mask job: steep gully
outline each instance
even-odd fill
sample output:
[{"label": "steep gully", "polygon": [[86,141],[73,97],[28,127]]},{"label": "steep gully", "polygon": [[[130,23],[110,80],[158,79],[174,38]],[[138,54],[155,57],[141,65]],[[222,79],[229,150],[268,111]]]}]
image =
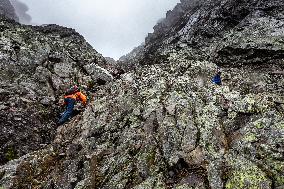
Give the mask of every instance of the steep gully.
[{"label": "steep gully", "polygon": [[[35,75],[35,80],[26,82],[32,86],[38,82],[44,82],[47,76],[53,92],[58,95],[62,92],[64,84],[70,83],[75,78],[87,86],[90,81],[107,81],[95,94],[95,99],[81,115],[77,116],[69,123],[58,128],[52,138],[51,143],[36,151],[30,149],[26,151],[25,155],[0,167],[1,183],[5,188],[163,188],[264,188],[283,189],[283,73],[283,1],[240,1],[220,0],[218,1],[183,1],[171,12],[167,14],[167,18],[156,26],[155,32],[146,39],[146,44],[121,59],[117,66],[124,71],[115,82],[106,70],[116,69],[112,65],[108,65],[100,55],[93,51],[83,39],[68,29],[61,35],[64,28],[53,26],[38,29],[37,38],[44,42],[47,52],[33,53],[44,47],[27,40],[26,32],[33,32],[27,27],[8,22],[2,23],[6,30],[2,42],[7,51],[2,51],[2,63],[7,65],[13,45],[9,40],[14,38],[10,31],[17,30],[19,43],[23,45],[17,59],[17,67],[10,66],[16,70],[21,65],[34,65],[29,59],[40,59],[47,56],[47,66],[38,66],[32,70],[44,79]],[[4,83],[18,84],[17,88],[25,87],[17,78],[24,69],[10,74],[10,69],[3,69]],[[211,83],[210,79],[219,65],[222,69],[223,86],[216,86]],[[13,91],[12,85],[1,94],[10,94],[14,99],[17,93]],[[32,92],[27,92],[24,101],[29,105]],[[27,127],[27,133],[33,133],[30,129],[35,125],[40,128],[40,124],[32,123]],[[57,39],[55,44],[48,41]],[[10,82],[11,75],[16,78]],[[20,30],[26,30],[24,35]],[[46,39],[46,34],[52,39]],[[11,125],[3,127],[10,129]],[[13,125],[20,124],[13,121]],[[27,79],[31,77],[28,73]]]}]

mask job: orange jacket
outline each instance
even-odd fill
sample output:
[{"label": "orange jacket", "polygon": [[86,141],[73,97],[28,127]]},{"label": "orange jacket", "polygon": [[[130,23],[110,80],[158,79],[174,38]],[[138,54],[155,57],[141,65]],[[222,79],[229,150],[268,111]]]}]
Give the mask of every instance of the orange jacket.
[{"label": "orange jacket", "polygon": [[81,101],[83,105],[86,105],[87,101],[87,97],[82,93],[81,92],[77,92],[71,95],[68,95],[64,96],[64,99],[69,98],[75,99],[77,101]]}]

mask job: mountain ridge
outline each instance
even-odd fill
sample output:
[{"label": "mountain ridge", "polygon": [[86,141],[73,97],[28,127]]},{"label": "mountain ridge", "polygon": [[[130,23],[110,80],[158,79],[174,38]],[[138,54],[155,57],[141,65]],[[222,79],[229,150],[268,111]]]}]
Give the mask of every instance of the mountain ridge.
[{"label": "mountain ridge", "polygon": [[[178,189],[280,189],[284,187],[283,157],[284,129],[283,124],[284,102],[283,89],[284,73],[284,47],[283,43],[284,5],[282,0],[244,0],[238,1],[226,0],[193,1],[183,0],[154,28],[154,33],[148,36],[144,45],[140,46],[114,64],[112,59],[105,59],[95,51],[82,39],[68,30],[67,35],[49,31],[44,35],[35,28],[2,21],[0,41],[5,48],[0,51],[0,71],[8,76],[2,81],[4,88],[0,94],[9,97],[3,105],[2,115],[17,118],[27,105],[22,102],[34,104],[38,101],[31,98],[32,92],[37,93],[38,86],[48,88],[44,81],[51,77],[56,94],[50,106],[56,108],[56,100],[70,82],[78,81],[89,94],[91,100],[87,108],[67,123],[53,129],[54,133],[45,145],[35,151],[31,150],[16,158],[13,144],[2,151],[6,159],[0,167],[0,184],[5,188],[38,188],[83,189],[87,188],[150,189],[154,188],[165,189],[169,188]],[[29,67],[43,58],[48,57],[39,66],[31,80],[25,76],[28,72],[11,73],[11,68],[4,69],[7,65],[22,64]],[[29,93],[16,93],[12,86],[22,89],[27,85],[36,87]],[[215,85],[211,80],[217,71],[221,71],[222,85]],[[27,127],[27,133],[33,136],[38,133],[30,129],[37,125],[31,125]],[[21,110],[8,110],[16,105],[21,106]],[[90,92],[96,85],[100,85],[95,93]],[[19,118],[11,125],[22,126],[18,124]],[[37,36],[36,40],[29,40],[30,36]],[[16,137],[10,137],[12,142],[17,142]],[[47,114],[52,113],[51,109],[45,109]],[[9,131],[12,126],[6,126],[5,131]],[[8,123],[5,119],[2,123]],[[9,79],[11,75],[15,78]]]}]

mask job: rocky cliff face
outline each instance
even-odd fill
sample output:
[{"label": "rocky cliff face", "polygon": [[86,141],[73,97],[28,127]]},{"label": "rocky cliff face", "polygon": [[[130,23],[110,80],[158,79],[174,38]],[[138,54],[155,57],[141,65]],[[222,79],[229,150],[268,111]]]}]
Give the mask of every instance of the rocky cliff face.
[{"label": "rocky cliff face", "polygon": [[32,17],[28,14],[29,8],[25,3],[20,1],[21,0],[10,0],[11,3],[15,9],[15,11],[19,18],[19,22],[23,24],[31,24],[32,18]]},{"label": "rocky cliff face", "polygon": [[14,8],[10,2],[9,0],[1,0],[0,5],[0,14],[1,18],[2,16],[6,17],[10,19],[12,19],[16,21],[20,21],[19,20],[18,16],[17,16]]},{"label": "rocky cliff face", "polygon": [[[144,46],[130,54],[134,69],[124,74],[120,78],[102,87],[83,114],[76,117],[69,123],[57,128],[54,141],[40,150],[27,154],[0,167],[0,183],[5,188],[58,188],[62,189],[77,188],[124,188],[145,189],[149,188],[202,189],[259,189],[280,189],[284,187],[284,126],[283,117],[284,109],[283,82],[284,76],[283,39],[284,35],[283,24],[283,2],[279,0],[267,1],[263,0],[253,1],[214,0],[195,3],[183,0],[167,17],[162,23],[167,23],[167,29],[157,31],[148,37]],[[210,82],[218,65],[222,71],[223,86],[216,86]]]},{"label": "rocky cliff face", "polygon": [[10,20],[3,19],[0,23],[0,44],[1,48],[0,53],[0,94],[1,98],[0,109],[1,135],[0,144],[0,163],[2,164],[14,158],[19,157],[27,153],[41,148],[52,141],[56,130],[55,125],[56,120],[60,111],[58,101],[66,88],[73,84],[79,84],[86,89],[90,84],[98,79],[108,81],[113,77],[103,69],[97,66],[98,63],[103,64],[104,58],[99,54],[74,30],[54,25],[50,25],[43,27],[34,27],[22,26]]},{"label": "rocky cliff face", "polygon": [[[230,47],[225,45],[234,43],[243,46],[239,48],[245,50],[250,48],[256,51],[259,49],[271,48],[268,41],[263,41],[264,38],[268,38],[272,37],[281,38],[281,26],[283,15],[283,1],[269,1],[249,0],[233,1],[227,0],[191,1],[187,0],[177,5],[175,9],[167,13],[167,17],[154,27],[154,33],[150,34],[146,39],[145,44],[143,49],[136,58],[140,64],[152,64],[159,63],[160,59],[167,60],[168,52],[177,51],[180,49],[188,49],[189,58],[202,59],[218,62],[223,55],[223,51],[231,51]],[[266,28],[260,28],[261,23],[268,27]],[[248,44],[250,39],[253,44]],[[243,58],[248,55],[242,54]],[[235,41],[241,39],[245,41]],[[138,54],[134,51],[133,55]],[[271,25],[267,23],[271,21]],[[278,44],[271,44],[273,46]]]}]

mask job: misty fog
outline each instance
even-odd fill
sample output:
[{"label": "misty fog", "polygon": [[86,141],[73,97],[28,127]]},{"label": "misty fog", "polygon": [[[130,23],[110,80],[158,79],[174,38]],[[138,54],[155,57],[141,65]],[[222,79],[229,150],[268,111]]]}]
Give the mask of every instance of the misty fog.
[{"label": "misty fog", "polygon": [[32,20],[31,16],[27,13],[29,9],[28,6],[24,3],[18,0],[10,0],[10,1],[14,7],[17,14],[19,18],[21,23],[26,24],[31,24],[31,20]]},{"label": "misty fog", "polygon": [[42,24],[56,24],[73,28],[85,37],[88,42],[99,52],[105,56],[112,57],[116,59],[128,53],[135,47],[141,44],[144,40],[148,33],[153,31],[153,27],[159,19],[165,17],[167,11],[173,8],[180,0],[79,0],[23,0],[11,0],[13,5],[14,5],[21,22],[25,24],[41,25]]}]

